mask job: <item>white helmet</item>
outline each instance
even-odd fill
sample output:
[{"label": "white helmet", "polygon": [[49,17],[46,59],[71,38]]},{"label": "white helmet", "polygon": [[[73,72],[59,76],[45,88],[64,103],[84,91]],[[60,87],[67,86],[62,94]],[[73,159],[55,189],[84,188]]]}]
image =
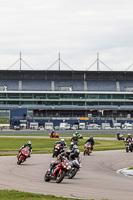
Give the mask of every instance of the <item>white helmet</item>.
[{"label": "white helmet", "polygon": [[31,145],[31,141],[29,141],[28,140],[27,145]]},{"label": "white helmet", "polygon": [[61,139],[62,144],[64,141],[64,139]]}]

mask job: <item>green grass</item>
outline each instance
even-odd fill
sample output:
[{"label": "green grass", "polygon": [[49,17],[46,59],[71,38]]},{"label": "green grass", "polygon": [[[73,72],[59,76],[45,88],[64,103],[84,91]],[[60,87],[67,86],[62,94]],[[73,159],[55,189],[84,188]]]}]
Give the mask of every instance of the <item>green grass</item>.
[{"label": "green grass", "polygon": [[[7,138],[1,137],[0,140],[0,155],[16,155],[21,146],[27,143],[28,139],[29,140],[32,142],[33,154],[40,153],[52,153],[54,145],[55,142],[60,140],[60,137],[59,139],[53,138],[26,138],[12,137],[14,138],[6,137]],[[125,149],[125,145],[123,141],[113,140],[95,140],[95,142],[94,151],[98,151],[111,150]],[[84,150],[84,144],[86,140],[87,139],[80,139],[79,142],[79,150],[82,151]],[[70,143],[70,139],[66,138],[65,140],[67,144],[68,148],[69,148]]]},{"label": "green grass", "polygon": [[0,124],[10,124],[10,119],[8,118],[0,118]]},{"label": "green grass", "polygon": [[[56,196],[50,195],[46,195],[36,194],[25,192],[21,192],[13,190],[0,190],[0,199],[3,200],[72,200],[72,198],[54,197]],[[74,200],[78,200],[80,199],[75,199],[74,197]],[[87,199],[90,200],[95,200],[93,199]]]}]

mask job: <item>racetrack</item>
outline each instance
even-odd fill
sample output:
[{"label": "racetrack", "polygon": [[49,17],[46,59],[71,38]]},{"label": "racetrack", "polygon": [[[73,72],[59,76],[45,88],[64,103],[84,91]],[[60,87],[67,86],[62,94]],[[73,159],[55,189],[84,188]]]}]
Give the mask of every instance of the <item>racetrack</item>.
[{"label": "racetrack", "polygon": [[50,194],[58,196],[62,196],[84,198],[88,199],[93,198],[96,200],[106,199],[115,200],[133,200],[133,178],[126,177],[122,175],[117,174],[116,171],[121,168],[129,167],[133,167],[133,153],[126,153],[125,150],[115,150],[111,151],[93,152],[91,156],[85,156],[81,153],[82,168],[81,169],[76,176],[76,177],[71,180],[65,178],[62,183],[58,184],[53,181],[47,182],[44,181],[44,175],[49,166],[50,161],[53,160],[51,154],[34,154],[31,158],[26,160],[26,162],[21,165],[17,165],[16,160],[17,162],[16,156],[10,156],[0,157],[0,189],[12,189],[29,192],[44,194]]}]

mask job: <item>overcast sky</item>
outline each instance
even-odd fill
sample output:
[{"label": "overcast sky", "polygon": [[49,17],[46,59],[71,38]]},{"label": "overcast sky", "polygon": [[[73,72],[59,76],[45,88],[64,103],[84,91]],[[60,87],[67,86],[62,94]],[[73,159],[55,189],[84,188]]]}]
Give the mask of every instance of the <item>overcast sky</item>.
[{"label": "overcast sky", "polygon": [[[97,60],[97,53],[99,53],[99,59],[106,65],[99,63],[100,70],[108,70],[105,65],[113,70],[126,70],[133,62],[133,0],[21,0],[0,0],[0,69],[19,69],[19,62],[12,66],[20,57],[20,52],[22,52],[22,58],[32,69],[47,69],[57,60],[60,52],[60,57],[63,62],[60,63],[60,69],[69,68],[63,64],[66,63],[71,68],[75,70],[88,70],[86,69],[94,70],[98,69],[96,63],[90,68],[90,66]],[[30,69],[22,61],[21,69]],[[58,62],[49,69],[58,69]],[[131,66],[129,70],[133,70],[133,66]]]}]

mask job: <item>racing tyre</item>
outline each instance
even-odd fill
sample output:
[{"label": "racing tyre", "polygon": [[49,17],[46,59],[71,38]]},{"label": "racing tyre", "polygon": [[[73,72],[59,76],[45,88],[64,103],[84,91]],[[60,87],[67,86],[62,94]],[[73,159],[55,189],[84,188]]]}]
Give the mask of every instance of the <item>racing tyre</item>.
[{"label": "racing tyre", "polygon": [[18,162],[17,160],[17,164],[20,165],[22,163],[23,159],[23,158],[22,156]]},{"label": "racing tyre", "polygon": [[84,150],[83,154],[85,157],[86,151],[86,150]]},{"label": "racing tyre", "polygon": [[128,154],[129,150],[128,147],[126,147],[126,151]]},{"label": "racing tyre", "polygon": [[77,168],[72,168],[72,169],[68,175],[68,179],[71,179],[77,174],[78,170]]},{"label": "racing tyre", "polygon": [[60,169],[57,174],[56,183],[59,183],[64,179],[65,175],[65,171],[62,171],[61,175],[60,173]]},{"label": "racing tyre", "polygon": [[47,182],[51,181],[50,180],[48,172],[47,171],[44,177],[44,180]]}]

